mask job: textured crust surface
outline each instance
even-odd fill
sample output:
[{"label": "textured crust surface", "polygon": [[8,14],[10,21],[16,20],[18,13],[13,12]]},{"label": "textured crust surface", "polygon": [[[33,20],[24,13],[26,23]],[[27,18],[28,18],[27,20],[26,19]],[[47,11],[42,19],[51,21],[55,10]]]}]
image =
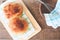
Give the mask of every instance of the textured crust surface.
[{"label": "textured crust surface", "polygon": [[13,32],[14,31],[16,33],[20,33],[18,32],[25,33],[23,32],[27,31],[28,27],[28,23],[23,19],[19,18],[15,17],[17,18],[12,18],[14,19],[10,20],[9,25]]},{"label": "textured crust surface", "polygon": [[16,3],[11,3],[9,4],[4,7],[4,11],[7,18],[10,18],[14,16],[18,16],[22,15],[23,9],[23,8],[20,4]]}]

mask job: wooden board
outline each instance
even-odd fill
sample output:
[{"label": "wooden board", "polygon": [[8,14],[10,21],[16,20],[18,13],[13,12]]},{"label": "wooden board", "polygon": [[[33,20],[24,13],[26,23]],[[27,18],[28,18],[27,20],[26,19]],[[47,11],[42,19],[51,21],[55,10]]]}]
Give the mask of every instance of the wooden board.
[{"label": "wooden board", "polygon": [[[23,9],[30,20],[34,27],[35,31],[32,35],[31,35],[26,39],[29,39],[33,36],[37,34],[37,33],[41,31],[41,29],[39,25],[31,14],[22,1],[20,1],[21,5],[22,3]],[[7,27],[5,25],[3,21],[1,19],[1,21],[6,29],[8,31],[9,31]],[[13,33],[7,32],[11,35]],[[18,2],[18,1],[17,0],[17,2]]]}]

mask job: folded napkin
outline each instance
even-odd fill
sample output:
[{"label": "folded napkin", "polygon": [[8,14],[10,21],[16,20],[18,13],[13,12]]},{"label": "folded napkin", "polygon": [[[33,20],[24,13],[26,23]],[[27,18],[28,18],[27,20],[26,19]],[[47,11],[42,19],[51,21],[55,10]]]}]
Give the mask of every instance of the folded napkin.
[{"label": "folded napkin", "polygon": [[60,0],[57,0],[57,3],[55,9],[48,14],[44,14],[46,22],[48,26],[51,26],[56,29],[56,28],[60,26]]}]

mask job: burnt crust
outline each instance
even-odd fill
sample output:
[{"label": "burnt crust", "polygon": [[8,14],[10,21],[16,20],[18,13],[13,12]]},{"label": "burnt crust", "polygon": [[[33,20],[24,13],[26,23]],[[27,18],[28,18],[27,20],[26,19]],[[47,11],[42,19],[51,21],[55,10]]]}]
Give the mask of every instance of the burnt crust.
[{"label": "burnt crust", "polygon": [[14,16],[21,16],[23,11],[23,9],[22,5],[21,5],[17,3],[9,3],[11,4],[6,5],[3,10],[4,10],[5,14],[6,17],[9,18],[10,18]]},{"label": "burnt crust", "polygon": [[26,32],[28,28],[28,24],[26,20],[19,18],[15,18],[11,20],[10,19],[9,25],[13,32],[17,33],[21,32],[19,33],[23,32],[24,34],[25,30]]}]

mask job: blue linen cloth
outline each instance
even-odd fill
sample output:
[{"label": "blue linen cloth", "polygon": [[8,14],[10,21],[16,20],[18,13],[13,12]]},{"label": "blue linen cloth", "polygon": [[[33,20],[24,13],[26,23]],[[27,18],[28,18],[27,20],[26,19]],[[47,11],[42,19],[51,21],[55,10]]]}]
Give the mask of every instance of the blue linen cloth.
[{"label": "blue linen cloth", "polygon": [[46,22],[48,26],[53,26],[51,27],[56,28],[60,26],[60,0],[57,0],[57,3],[55,9],[51,12],[49,13],[51,14],[44,14]]}]

